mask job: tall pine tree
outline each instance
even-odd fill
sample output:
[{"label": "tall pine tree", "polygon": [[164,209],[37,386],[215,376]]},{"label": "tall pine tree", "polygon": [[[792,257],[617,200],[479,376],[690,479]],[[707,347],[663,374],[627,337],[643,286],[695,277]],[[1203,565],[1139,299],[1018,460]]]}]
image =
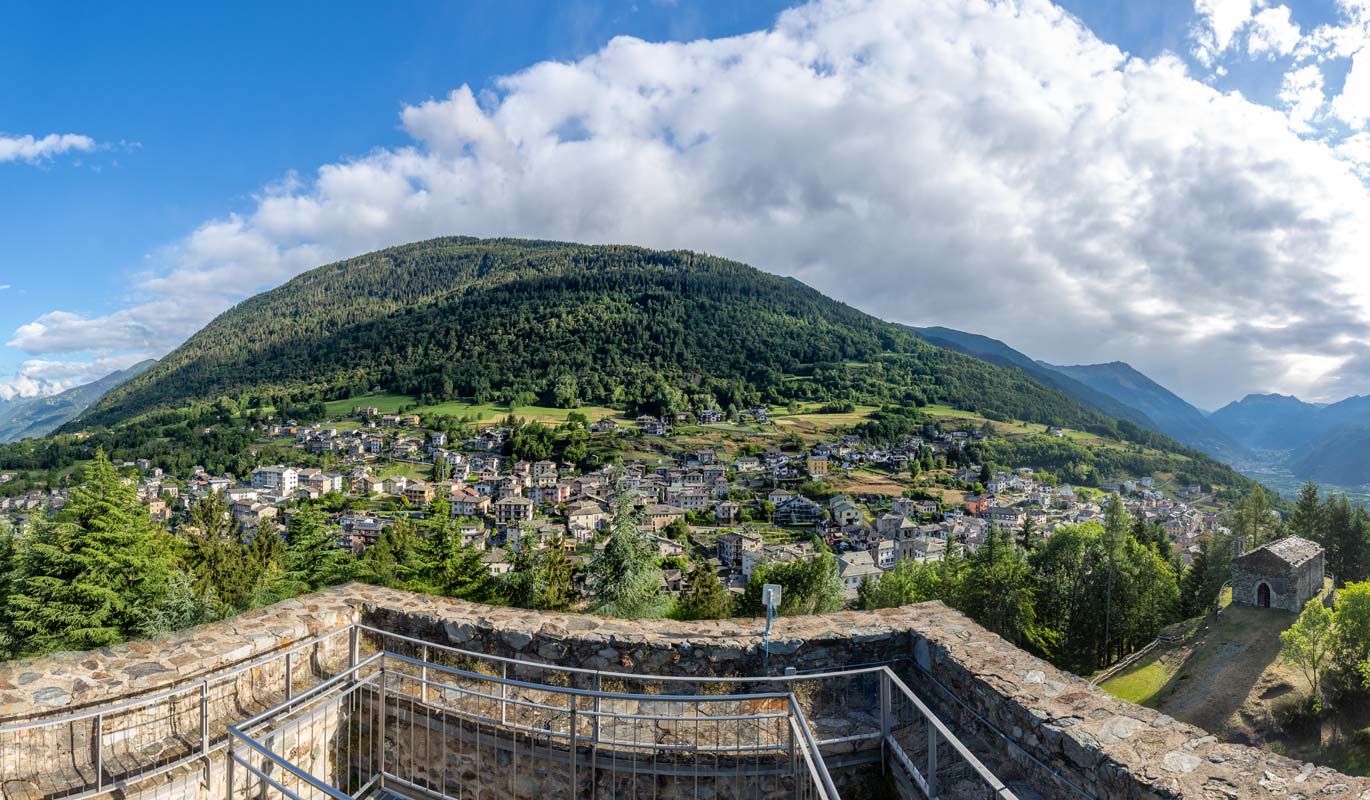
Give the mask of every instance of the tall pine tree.
[{"label": "tall pine tree", "polygon": [[330,528],[327,516],[317,507],[307,506],[297,510],[289,523],[285,560],[286,567],[283,582],[288,595],[301,594],[346,581],[349,576],[350,566],[348,553],[343,549],[337,536]]},{"label": "tall pine tree", "polygon": [[678,604],[676,614],[680,619],[689,620],[721,619],[731,616],[734,603],[707,559],[697,560],[687,578],[688,585]]},{"label": "tall pine tree", "polygon": [[658,615],[665,607],[664,597],[661,593],[662,573],[655,560],[655,549],[650,539],[637,529],[637,516],[633,511],[631,491],[620,491],[615,515],[606,547],[592,560],[589,570],[595,595],[593,610],[606,615],[634,618]]},{"label": "tall pine tree", "polygon": [[85,482],[74,490],[69,501],[53,521],[39,520],[19,561],[8,602],[7,616],[18,639],[15,649],[23,653],[42,653],[66,649],[87,649],[111,644],[139,631],[141,624],[165,598],[174,550],[168,536],[154,526],[131,484],[122,481],[102,451],[97,453],[85,474]]}]

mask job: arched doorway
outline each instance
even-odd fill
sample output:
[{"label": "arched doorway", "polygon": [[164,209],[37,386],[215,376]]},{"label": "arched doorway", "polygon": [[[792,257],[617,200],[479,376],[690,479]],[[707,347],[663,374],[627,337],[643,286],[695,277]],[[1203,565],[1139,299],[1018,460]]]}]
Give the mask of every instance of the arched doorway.
[{"label": "arched doorway", "polygon": [[1269,586],[1263,582],[1258,585],[1257,592],[1256,603],[1257,607],[1265,608],[1269,608],[1271,604],[1271,592]]}]

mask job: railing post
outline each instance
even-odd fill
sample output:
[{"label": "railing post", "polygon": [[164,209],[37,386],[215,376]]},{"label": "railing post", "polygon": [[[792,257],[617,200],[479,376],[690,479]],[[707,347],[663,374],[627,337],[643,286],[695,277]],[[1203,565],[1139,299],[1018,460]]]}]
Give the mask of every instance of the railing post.
[{"label": "railing post", "polygon": [[289,700],[293,698],[293,652],[287,652],[285,656],[285,699]]},{"label": "railing post", "polygon": [[594,674],[594,682],[593,713],[591,728],[591,790],[593,794],[597,776],[598,741],[600,736],[600,725],[602,704],[601,700],[602,684],[602,676],[597,670]]},{"label": "railing post", "polygon": [[385,651],[382,651],[380,661],[380,672],[378,684],[379,716],[379,738],[377,747],[379,764],[379,769],[377,775],[377,785],[383,789],[385,782],[386,721],[386,702],[387,672]]},{"label": "railing post", "polygon": [[500,695],[501,699],[500,703],[501,711],[501,725],[508,725],[507,716],[507,701],[508,686],[507,682],[508,678],[508,661],[501,662],[502,672],[501,693]]},{"label": "railing post", "polygon": [[928,758],[927,762],[928,772],[926,779],[928,790],[928,800],[937,800],[938,791],[937,770],[937,753],[938,733],[933,719],[927,719],[928,740]]},{"label": "railing post", "polygon": [[879,673],[880,716],[881,726],[880,736],[881,763],[882,775],[888,770],[889,750],[889,741],[892,731],[892,688],[887,667]]},{"label": "railing post", "polygon": [[201,753],[208,760],[210,749],[209,718],[208,701],[208,680],[201,681],[199,698],[200,714]]},{"label": "railing post", "polygon": [[[359,662],[359,627],[354,623],[349,630],[349,660],[348,664],[349,668],[355,668]],[[352,679],[355,680],[355,674]]]},{"label": "railing post", "polygon": [[576,728],[577,720],[576,694],[568,694],[569,708],[569,752],[570,778],[569,797],[576,797],[580,796],[577,783],[577,732]]},{"label": "railing post", "polygon": [[103,758],[102,754],[103,746],[103,714],[96,714],[96,721],[93,745],[93,759],[96,776],[97,790],[103,790]]},{"label": "railing post", "polygon": [[[795,729],[796,722],[793,718],[793,709],[791,706],[790,715],[787,719],[788,725],[788,744],[787,749],[788,753],[789,767],[791,780],[798,781]],[[796,783],[796,790],[799,784]],[[698,747],[698,741],[695,746]]]},{"label": "railing post", "polygon": [[421,699],[426,705],[429,701],[428,678],[429,646],[425,643],[422,648],[422,658],[423,664],[420,670],[421,692]]}]

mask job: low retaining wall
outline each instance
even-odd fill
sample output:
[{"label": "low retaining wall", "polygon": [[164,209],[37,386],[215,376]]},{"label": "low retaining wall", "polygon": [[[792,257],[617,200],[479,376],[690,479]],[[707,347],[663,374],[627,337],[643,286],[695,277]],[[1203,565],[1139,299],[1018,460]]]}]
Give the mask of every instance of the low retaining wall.
[{"label": "low retaining wall", "polygon": [[[914,689],[974,730],[985,719],[1019,746],[981,732],[982,742],[1039,782],[1043,796],[1079,797],[1046,777],[1039,762],[1097,798],[1160,798],[1337,797],[1370,799],[1370,781],[1248,747],[1221,743],[1202,730],[1116,698],[1015,648],[939,602],[894,609],[778,619],[771,638],[770,668],[835,669],[862,663],[910,658],[967,704],[949,702],[928,684]],[[708,677],[758,674],[766,656],[760,644],[761,619],[694,622],[616,620],[585,615],[539,613],[477,604],[351,584],[155,641],[0,665],[0,712],[8,721],[108,703],[175,684],[199,680],[292,642],[356,621],[426,641],[498,655],[592,669]]]}]

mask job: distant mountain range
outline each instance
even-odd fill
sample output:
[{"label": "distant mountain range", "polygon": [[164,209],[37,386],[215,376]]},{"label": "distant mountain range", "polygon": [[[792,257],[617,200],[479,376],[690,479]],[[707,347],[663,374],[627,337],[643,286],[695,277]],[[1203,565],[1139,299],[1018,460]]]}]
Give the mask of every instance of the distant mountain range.
[{"label": "distant mountain range", "polygon": [[1370,396],[1354,396],[1329,405],[1308,403],[1291,396],[1266,394],[1248,396],[1217,411],[1209,418],[1219,427],[1251,449],[1289,451],[1288,468],[1296,477],[1347,486],[1358,486],[1370,482]]},{"label": "distant mountain range", "polygon": [[913,328],[918,335],[931,343],[966,353],[996,363],[1018,367],[1039,380],[1058,389],[1080,403],[1113,417],[1130,420],[1139,425],[1168,435],[1186,445],[1228,461],[1240,458],[1246,454],[1243,446],[1212,424],[1204,413],[1127,364],[1120,362],[1092,365],[1060,366],[1033,359],[996,339],[943,327]]},{"label": "distant mountain range", "polygon": [[1214,424],[1206,414],[1124,362],[1112,362],[1103,364],[1068,366],[1042,365],[1062,373],[1140,412],[1155,423],[1157,429],[1188,445],[1228,460],[1243,457],[1247,448]]},{"label": "distant mountain range", "polygon": [[78,416],[110,391],[145,371],[157,362],[149,359],[122,370],[114,372],[96,381],[53,395],[0,401],[0,444],[28,438],[43,436]]},{"label": "distant mountain range", "polygon": [[1018,368],[1086,406],[1116,418],[1129,420],[1228,462],[1251,460],[1280,463],[1296,477],[1347,487],[1370,483],[1370,396],[1354,396],[1330,405],[1304,402],[1295,397],[1275,394],[1251,394],[1208,415],[1124,362],[1063,367],[1036,360],[996,339],[943,327],[912,328],[928,342],[997,363]]}]

